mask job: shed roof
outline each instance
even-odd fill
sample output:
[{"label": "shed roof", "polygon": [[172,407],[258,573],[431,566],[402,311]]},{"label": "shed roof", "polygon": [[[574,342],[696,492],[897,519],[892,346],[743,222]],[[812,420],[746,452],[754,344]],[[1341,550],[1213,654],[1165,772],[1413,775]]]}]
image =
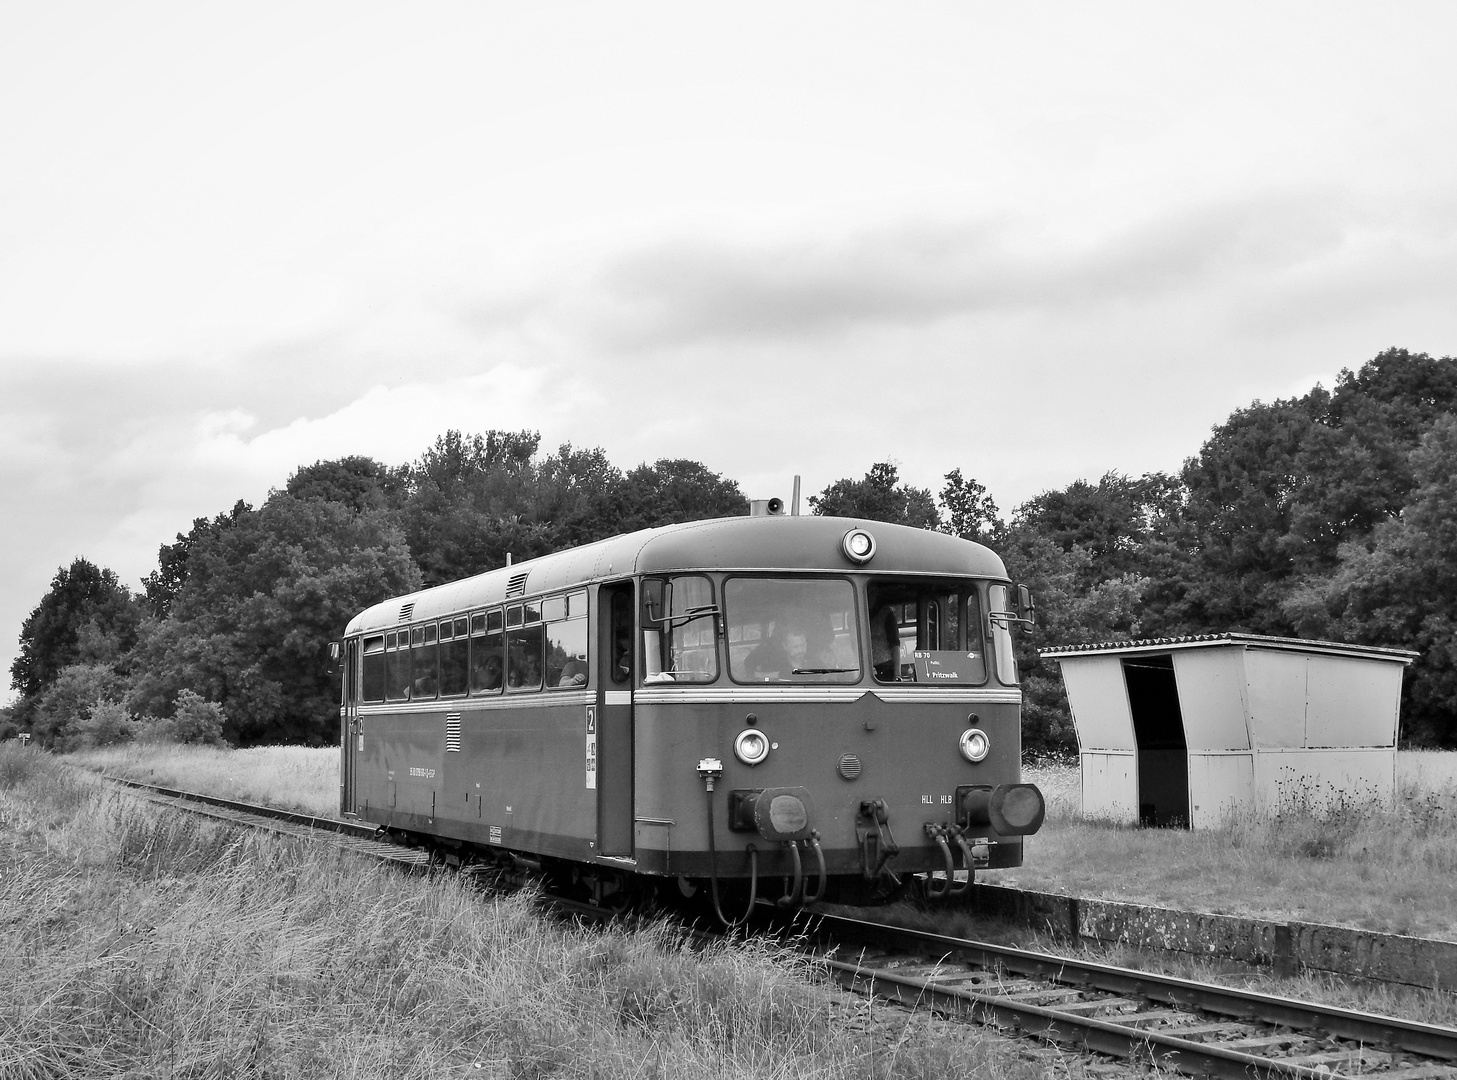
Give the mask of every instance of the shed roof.
[{"label": "shed roof", "polygon": [[1266,636],[1235,632],[1132,640],[1116,640],[1088,644],[1060,646],[1039,650],[1041,657],[1054,658],[1087,655],[1112,655],[1163,652],[1167,650],[1232,646],[1342,656],[1398,662],[1405,665],[1413,662],[1420,654],[1410,650],[1326,641]]}]

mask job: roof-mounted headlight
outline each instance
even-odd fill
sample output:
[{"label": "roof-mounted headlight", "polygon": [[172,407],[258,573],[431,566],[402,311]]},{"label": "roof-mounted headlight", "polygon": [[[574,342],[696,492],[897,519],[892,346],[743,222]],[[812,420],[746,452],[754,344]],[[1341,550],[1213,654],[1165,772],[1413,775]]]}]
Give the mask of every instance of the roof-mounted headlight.
[{"label": "roof-mounted headlight", "polygon": [[962,734],[959,741],[959,751],[968,762],[976,763],[985,759],[989,752],[989,739],[985,732],[976,728],[968,728]]},{"label": "roof-mounted headlight", "polygon": [[846,533],[842,540],[842,549],[845,555],[852,561],[861,565],[868,563],[874,555],[876,550],[876,542],[873,536],[867,530],[856,528]]},{"label": "roof-mounted headlight", "polygon": [[770,741],[763,732],[755,728],[746,728],[736,736],[733,746],[735,757],[746,765],[755,766],[763,762],[769,754],[771,747]]}]

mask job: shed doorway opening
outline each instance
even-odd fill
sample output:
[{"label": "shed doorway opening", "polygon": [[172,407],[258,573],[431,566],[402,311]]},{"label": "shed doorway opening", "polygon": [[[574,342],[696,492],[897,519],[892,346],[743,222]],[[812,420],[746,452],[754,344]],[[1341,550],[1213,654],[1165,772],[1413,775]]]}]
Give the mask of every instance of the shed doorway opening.
[{"label": "shed doorway opening", "polygon": [[1188,828],[1190,820],[1187,744],[1179,700],[1172,655],[1123,659],[1122,663],[1137,747],[1139,820],[1141,825]]}]

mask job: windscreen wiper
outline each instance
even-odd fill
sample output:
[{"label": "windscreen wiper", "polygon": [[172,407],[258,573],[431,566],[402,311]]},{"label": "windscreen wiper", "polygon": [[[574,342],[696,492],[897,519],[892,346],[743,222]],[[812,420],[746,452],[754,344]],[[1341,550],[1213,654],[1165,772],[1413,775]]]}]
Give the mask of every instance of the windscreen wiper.
[{"label": "windscreen wiper", "polygon": [[798,675],[840,673],[849,673],[858,671],[858,668],[814,667],[812,668],[793,668],[791,674]]}]

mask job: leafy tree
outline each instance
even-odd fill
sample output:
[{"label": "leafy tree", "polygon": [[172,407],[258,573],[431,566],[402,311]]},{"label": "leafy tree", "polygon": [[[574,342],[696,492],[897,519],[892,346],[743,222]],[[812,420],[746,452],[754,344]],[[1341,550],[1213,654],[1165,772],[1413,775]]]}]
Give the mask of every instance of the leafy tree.
[{"label": "leafy tree", "polygon": [[171,716],[182,690],[195,692],[225,709],[224,737],[236,744],[333,741],[337,719],[337,691],[327,671],[326,647],[355,613],[376,601],[417,588],[420,578],[392,516],[381,510],[356,511],[341,503],[274,492],[260,510],[242,516],[225,528],[200,532],[187,555],[188,573],[171,603],[168,617],[148,622],[135,654],[136,684],[129,701],[136,711]]},{"label": "leafy tree", "polygon": [[606,537],[620,530],[622,472],[610,463],[601,448],[579,450],[566,443],[537,467],[534,499],[529,511],[533,520],[543,523],[548,528],[543,540],[549,550],[559,550]]},{"label": "leafy tree", "polygon": [[1309,482],[1293,503],[1289,546],[1302,570],[1325,571],[1335,565],[1339,545],[1398,515],[1417,481],[1409,457],[1438,418],[1457,409],[1457,360],[1392,349],[1379,355],[1355,373],[1343,369],[1321,416],[1301,452],[1301,466]]},{"label": "leafy tree", "polygon": [[452,581],[504,565],[508,553],[521,560],[621,533],[673,522],[744,513],[747,506],[737,484],[691,460],[664,459],[622,475],[600,448],[577,449],[566,443],[540,463],[536,459],[540,436],[533,432],[489,432],[471,437],[450,430],[405,473],[408,490],[401,515],[409,546],[428,581]]},{"label": "leafy tree", "polygon": [[1404,717],[1408,738],[1426,745],[1457,743],[1457,414],[1449,413],[1436,419],[1408,460],[1415,490],[1400,516],[1378,524],[1368,537],[1348,541],[1339,548],[1339,565],[1327,575],[1310,577],[1285,601],[1285,612],[1302,635],[1417,649],[1421,655],[1406,677]]},{"label": "leafy tree", "polygon": [[1167,621],[1177,629],[1242,629],[1263,633],[1288,633],[1279,604],[1294,578],[1298,567],[1288,544],[1294,504],[1310,483],[1300,456],[1323,400],[1309,396],[1305,399],[1259,404],[1236,412],[1203,446],[1199,456],[1185,463],[1182,477],[1188,493],[1183,512],[1185,527],[1183,553],[1168,587]]},{"label": "leafy tree", "polygon": [[230,511],[219,515],[210,521],[204,517],[195,518],[189,534],[177,534],[175,543],[159,548],[159,568],[147,575],[143,582],[146,601],[155,616],[166,617],[173,601],[187,579],[189,572],[189,560],[194,549],[200,545],[209,545],[222,533],[243,523],[253,512],[252,507],[243,500],[238,500]]},{"label": "leafy tree", "polygon": [[19,654],[11,665],[12,686],[26,698],[34,698],[54,682],[65,668],[76,663],[104,664],[116,662],[135,642],[141,612],[134,598],[110,570],[97,567],[85,558],[76,558],[68,568],[59,568],[48,591],[22,626]]},{"label": "leafy tree", "polygon": [[737,483],[726,479],[698,462],[685,459],[660,459],[650,466],[645,463],[627,473],[619,488],[618,500],[620,515],[607,535],[681,522],[730,516],[741,516],[747,512],[748,504]]},{"label": "leafy tree", "polygon": [[531,512],[536,491],[535,455],[540,441],[538,433],[493,431],[468,437],[451,429],[404,472],[407,488],[402,521],[409,547],[427,582],[451,581],[504,565],[507,553],[526,559],[550,550],[550,528],[535,519]]},{"label": "leafy tree", "polygon": [[827,486],[818,496],[809,496],[809,502],[813,515],[855,517],[933,529],[940,525],[939,513],[930,491],[900,483],[897,466],[892,463],[875,463],[862,480],[840,479]]},{"label": "leafy tree", "polygon": [[285,487],[286,493],[298,499],[319,499],[344,505],[356,511],[389,509],[398,506],[404,497],[405,479],[401,470],[392,469],[364,456],[349,456],[335,460],[317,462],[313,465],[300,467],[289,479]]},{"label": "leafy tree", "polygon": [[945,483],[940,494],[940,501],[945,510],[945,517],[940,526],[941,530],[955,536],[976,542],[993,543],[1005,527],[999,516],[998,507],[983,485],[971,478],[963,478],[959,467],[944,475]]},{"label": "leafy tree", "polygon": [[1000,553],[1011,578],[1033,590],[1037,601],[1039,626],[1033,634],[1018,634],[1015,639],[1024,692],[1023,736],[1025,748],[1033,753],[1075,749],[1075,733],[1057,662],[1041,660],[1038,650],[1055,645],[1085,644],[1125,637],[1137,637],[1142,631],[1140,616],[1147,579],[1131,572],[1106,578],[1093,551],[1077,544],[1065,551],[1057,541],[1026,524],[1016,524],[1003,535]]},{"label": "leafy tree", "polygon": [[1020,530],[1045,536],[1067,552],[1079,546],[1092,557],[1098,579],[1117,577],[1136,569],[1142,562],[1145,547],[1153,538],[1162,523],[1183,500],[1179,479],[1162,473],[1149,473],[1137,479],[1109,471],[1095,485],[1081,479],[1058,491],[1047,491],[1018,507],[1014,518]]},{"label": "leafy tree", "polygon": [[1294,632],[1283,605],[1305,576],[1326,574],[1337,564],[1341,545],[1398,516],[1415,483],[1409,455],[1439,416],[1457,410],[1457,360],[1392,349],[1379,355],[1356,372],[1342,371],[1333,393],[1317,387],[1302,398],[1238,410],[1185,465],[1182,476],[1188,495],[1166,537],[1171,540],[1152,591],[1159,599],[1164,631],[1244,628],[1278,635]]}]

